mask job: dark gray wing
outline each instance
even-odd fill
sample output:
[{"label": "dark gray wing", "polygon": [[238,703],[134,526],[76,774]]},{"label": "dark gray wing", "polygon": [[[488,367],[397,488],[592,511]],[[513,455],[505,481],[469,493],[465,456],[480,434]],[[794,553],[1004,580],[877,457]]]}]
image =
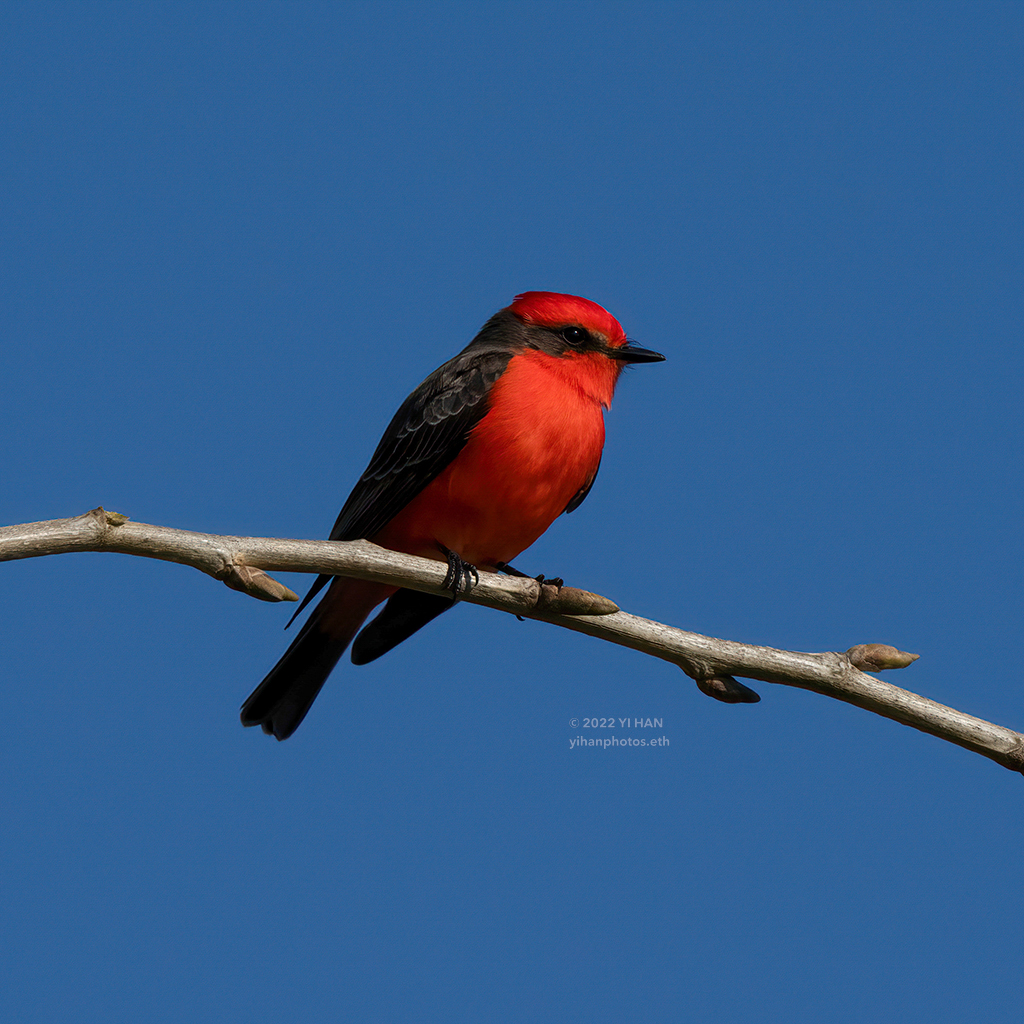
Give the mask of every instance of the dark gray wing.
[{"label": "dark gray wing", "polygon": [[511,356],[509,351],[491,352],[467,351],[454,358],[430,375],[406,400],[392,419],[367,467],[343,507],[330,535],[331,540],[353,540],[371,537],[381,529],[451,462],[464,446],[472,429],[486,413],[489,390],[506,368]]}]

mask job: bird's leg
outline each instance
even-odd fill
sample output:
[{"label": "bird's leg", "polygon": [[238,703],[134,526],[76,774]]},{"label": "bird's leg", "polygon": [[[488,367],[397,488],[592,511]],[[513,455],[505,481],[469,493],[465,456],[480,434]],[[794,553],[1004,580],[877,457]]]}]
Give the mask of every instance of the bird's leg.
[{"label": "bird's leg", "polygon": [[496,569],[509,575],[520,578],[531,578],[525,573],[517,569],[506,562],[500,562],[500,561],[495,564]]},{"label": "bird's leg", "polygon": [[547,578],[543,574],[533,577],[515,568],[509,564],[504,562],[498,562],[495,567],[500,571],[504,572],[509,575],[521,578],[531,578],[536,580],[539,584],[553,586],[560,590],[564,585],[564,580],[560,577]]},{"label": "bird's leg", "polygon": [[463,595],[467,595],[479,581],[479,575],[476,567],[462,559],[459,555],[442,544],[439,544],[439,548],[446,556],[448,563],[448,570],[443,585],[447,589],[451,591],[453,596],[453,603],[457,602]]}]

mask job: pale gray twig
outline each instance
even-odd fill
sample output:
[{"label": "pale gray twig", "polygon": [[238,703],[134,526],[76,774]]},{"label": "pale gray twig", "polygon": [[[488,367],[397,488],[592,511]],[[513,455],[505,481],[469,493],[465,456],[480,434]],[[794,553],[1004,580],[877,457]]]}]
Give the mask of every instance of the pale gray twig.
[{"label": "pale gray twig", "polygon": [[[558,588],[531,580],[481,571],[479,582],[465,600],[523,616],[543,620],[641,651],[679,665],[708,695],[729,703],[758,701],[758,695],[736,680],[735,676],[800,687],[842,700],[983,754],[1010,770],[1024,773],[1024,735],[966,714],[880,680],[863,672],[904,667],[918,658],[882,644],[857,645],[845,652],[808,653],[777,650],[707,637],[627,614],[606,598],[569,587]],[[267,571],[325,572],[391,584],[442,595],[447,563],[396,553],[364,541],[340,542],[221,536],[138,523],[100,508],[77,517],[0,528],[0,561],[77,551],[113,551],[188,564],[252,596],[271,601],[296,600],[296,594],[267,575]]]}]

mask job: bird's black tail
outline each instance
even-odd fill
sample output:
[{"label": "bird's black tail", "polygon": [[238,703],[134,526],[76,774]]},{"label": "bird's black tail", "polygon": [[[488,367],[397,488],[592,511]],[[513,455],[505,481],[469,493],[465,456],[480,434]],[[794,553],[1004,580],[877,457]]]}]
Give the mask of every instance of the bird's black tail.
[{"label": "bird's black tail", "polygon": [[336,578],[283,656],[247,699],[241,709],[241,721],[244,726],[260,725],[264,732],[283,741],[298,728],[339,659],[372,609],[393,592],[394,588],[350,579]]}]

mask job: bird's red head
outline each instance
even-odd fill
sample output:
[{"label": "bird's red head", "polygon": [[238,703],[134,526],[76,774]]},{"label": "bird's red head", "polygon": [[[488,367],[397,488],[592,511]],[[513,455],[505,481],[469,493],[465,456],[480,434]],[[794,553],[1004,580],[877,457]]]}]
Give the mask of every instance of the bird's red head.
[{"label": "bird's red head", "polygon": [[599,333],[605,337],[610,345],[618,347],[626,343],[626,335],[616,318],[601,306],[587,299],[573,295],[539,291],[531,291],[517,295],[509,309],[524,321],[550,327],[560,327],[574,324]]}]

